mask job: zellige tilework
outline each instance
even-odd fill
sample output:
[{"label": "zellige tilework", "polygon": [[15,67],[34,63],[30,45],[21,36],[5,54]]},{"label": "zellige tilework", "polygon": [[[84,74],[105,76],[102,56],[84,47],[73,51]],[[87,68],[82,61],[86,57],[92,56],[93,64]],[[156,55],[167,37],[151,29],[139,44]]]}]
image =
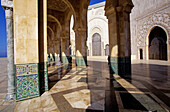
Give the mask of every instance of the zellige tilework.
[{"label": "zellige tilework", "polygon": [[16,89],[16,100],[18,101],[27,99],[39,96],[40,95],[39,88],[39,83],[38,68],[38,64],[24,64],[22,65],[16,65],[15,67],[16,73],[15,71],[16,75],[15,79],[16,83],[15,81]]}]

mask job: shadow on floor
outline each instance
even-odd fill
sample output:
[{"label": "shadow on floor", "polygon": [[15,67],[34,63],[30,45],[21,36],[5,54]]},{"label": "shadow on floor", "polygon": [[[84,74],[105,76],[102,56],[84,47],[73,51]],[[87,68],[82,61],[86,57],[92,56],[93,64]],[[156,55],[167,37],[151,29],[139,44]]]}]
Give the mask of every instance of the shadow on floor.
[{"label": "shadow on floor", "polygon": [[58,68],[53,72],[48,74],[49,88],[49,90],[59,81],[72,69],[72,64],[67,64],[65,65],[61,66],[63,67]]}]

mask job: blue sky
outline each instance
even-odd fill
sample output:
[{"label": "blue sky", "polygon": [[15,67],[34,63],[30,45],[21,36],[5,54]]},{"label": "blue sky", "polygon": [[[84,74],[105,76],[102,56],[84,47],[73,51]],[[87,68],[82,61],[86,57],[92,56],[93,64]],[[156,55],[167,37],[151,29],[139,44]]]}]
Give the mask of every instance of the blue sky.
[{"label": "blue sky", "polygon": [[[7,47],[6,42],[7,44],[6,40],[7,42],[6,37],[6,27],[5,14],[4,10],[1,6],[1,5],[0,6],[0,57],[6,57],[7,55]],[[0,1],[0,3],[1,4],[1,0]]]},{"label": "blue sky", "polygon": [[[0,57],[6,57],[7,55],[7,45],[6,42],[7,44],[6,33],[6,27],[5,14],[4,10],[1,6],[1,5],[0,6]],[[91,0],[89,5],[91,5],[105,1],[106,0]],[[1,4],[1,0],[0,1],[0,3]]]},{"label": "blue sky", "polygon": [[91,0],[89,5],[91,5],[105,1],[106,0]]}]

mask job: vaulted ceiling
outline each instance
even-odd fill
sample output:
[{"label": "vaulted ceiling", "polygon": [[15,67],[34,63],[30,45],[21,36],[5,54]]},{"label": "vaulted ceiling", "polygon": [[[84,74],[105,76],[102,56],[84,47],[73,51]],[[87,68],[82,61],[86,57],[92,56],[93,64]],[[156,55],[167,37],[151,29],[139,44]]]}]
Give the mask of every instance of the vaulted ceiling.
[{"label": "vaulted ceiling", "polygon": [[64,12],[66,11],[68,7],[67,6],[62,0],[48,0],[47,3],[47,5],[48,9],[55,10],[59,11]]}]

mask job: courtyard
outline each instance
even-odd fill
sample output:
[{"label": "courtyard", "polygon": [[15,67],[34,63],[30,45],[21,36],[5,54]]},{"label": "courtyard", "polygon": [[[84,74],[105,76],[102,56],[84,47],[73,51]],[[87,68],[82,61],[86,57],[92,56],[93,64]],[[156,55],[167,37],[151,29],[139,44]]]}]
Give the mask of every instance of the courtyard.
[{"label": "courtyard", "polygon": [[149,111],[158,112],[168,112],[170,109],[170,63],[165,61],[149,60],[151,61],[136,60],[132,60],[132,76],[122,77],[118,75],[110,74],[109,66],[105,57],[100,62],[98,57],[91,59],[89,56],[88,61],[88,67],[76,67],[74,64],[58,66],[52,66],[48,67],[49,86],[50,90],[44,93],[39,97],[23,101],[17,102],[2,102],[7,92],[7,72],[6,68],[7,64],[7,58],[0,58],[1,67],[0,92],[0,111],[5,112],[9,111],[22,112],[86,112],[118,112],[145,112]]}]

